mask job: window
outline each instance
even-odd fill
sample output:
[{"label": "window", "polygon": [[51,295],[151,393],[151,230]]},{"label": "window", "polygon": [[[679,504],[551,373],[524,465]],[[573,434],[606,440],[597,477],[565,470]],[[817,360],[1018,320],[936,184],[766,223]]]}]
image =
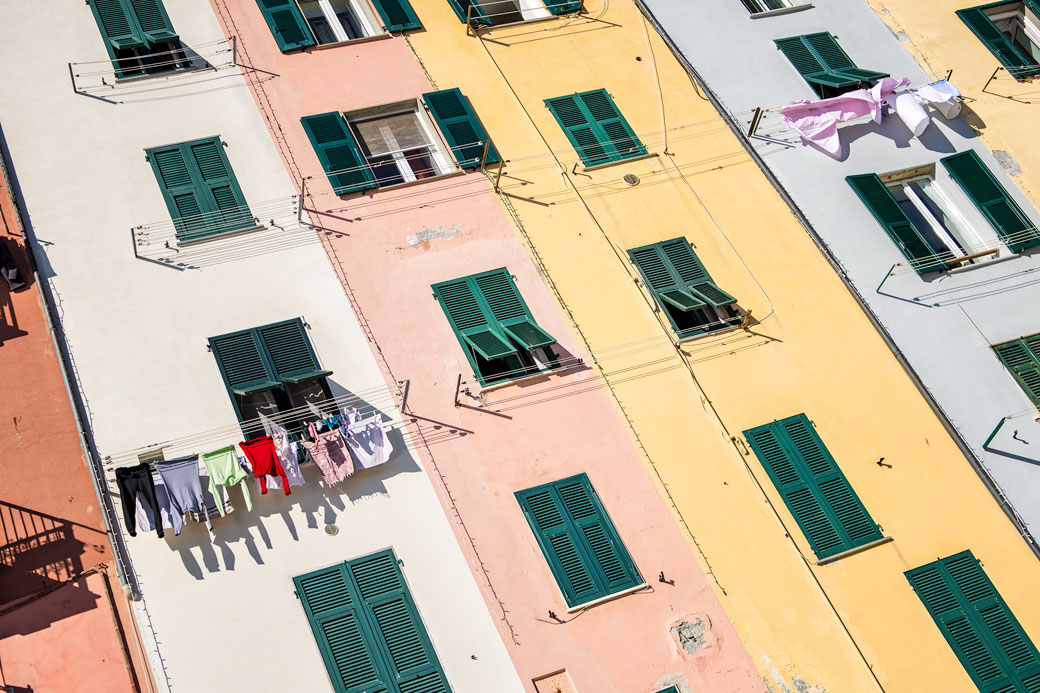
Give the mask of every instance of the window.
[{"label": "window", "polygon": [[846,180],[903,253],[917,272],[924,273],[943,270],[963,264],[965,258],[982,248],[992,248],[997,238],[1015,253],[1040,243],[1040,234],[973,150],[941,159],[950,177],[973,203],[991,228],[984,230],[967,222],[964,210],[951,203],[949,195],[935,179],[934,168],[930,166],[878,176],[873,174],[849,176]]},{"label": "window", "polygon": [[423,94],[423,99],[455,159],[453,164],[425,111],[414,102],[406,102],[346,113],[331,112],[302,118],[301,122],[336,194],[340,194],[416,181],[453,172],[457,167],[464,169],[499,162],[499,157],[465,96],[457,88]]},{"label": "window", "polygon": [[742,0],[745,7],[753,14],[757,14],[786,8],[792,6],[791,0]]},{"label": "window", "polygon": [[378,14],[377,18],[366,0],[256,0],[281,52],[285,52],[318,44],[331,44],[380,34],[383,30],[392,31],[420,28],[421,24],[407,0],[371,0]]},{"label": "window", "polygon": [[829,98],[851,90],[861,88],[866,83],[888,77],[888,74],[858,68],[837,42],[831,34],[824,32],[775,40],[775,43],[820,98]]},{"label": "window", "polygon": [[177,239],[183,242],[254,227],[259,224],[250,211],[219,139],[217,137],[149,149],[146,153],[174,222]]},{"label": "window", "polygon": [[[283,412],[305,408],[307,404],[319,404],[332,396],[325,378],[332,372],[321,368],[306,333],[301,318],[290,320],[209,338],[209,344],[239,420],[243,422],[262,417],[271,418]],[[300,421],[293,419],[281,422],[283,426],[295,427]],[[298,415],[307,419],[310,414],[303,412]]]},{"label": "window", "polygon": [[579,12],[582,6],[581,0],[447,0],[462,23],[468,20],[471,24],[492,25],[502,25]]},{"label": "window", "polygon": [[823,559],[883,538],[881,533],[804,413],[745,431],[744,436],[761,463],[819,559]]},{"label": "window", "polygon": [[585,474],[576,476],[518,492],[515,495],[569,607],[581,605],[642,584],[642,579],[589,480]]},{"label": "window", "polygon": [[1036,334],[993,346],[995,352],[1000,360],[1015,378],[1034,405],[1040,406],[1040,334]]},{"label": "window", "polygon": [[90,5],[111,59],[117,77],[122,78],[153,74],[185,68],[190,65],[181,47],[179,39],[165,10],[162,0],[89,0]]},{"label": "window", "polygon": [[646,155],[647,151],[615,105],[612,97],[603,89],[545,100],[545,103],[555,117],[584,163],[588,167],[618,161],[632,157]]},{"label": "window", "polygon": [[653,692],[655,693],[679,693],[678,687],[674,686],[669,686],[669,687]]},{"label": "window", "polygon": [[376,691],[391,693],[452,693],[450,687],[400,569],[400,563],[391,549],[293,578],[297,595],[301,601],[334,688],[337,692]]},{"label": "window", "polygon": [[665,312],[673,328],[681,339],[732,326],[739,323],[741,318],[734,308],[737,300],[716,285],[685,238],[680,237],[628,251],[629,256],[642,276],[647,288]]},{"label": "window", "polygon": [[480,383],[485,385],[517,379],[558,367],[558,358],[550,347],[557,341],[536,323],[507,270],[500,269],[437,284],[432,287]]},{"label": "window", "polygon": [[960,18],[1014,77],[1021,78],[1040,74],[1040,0],[1025,0],[1025,2],[999,2],[956,11]]},{"label": "window", "polygon": [[905,572],[907,579],[966,671],[980,691],[1025,693],[1040,690],[1040,654],[976,559],[969,550]]}]

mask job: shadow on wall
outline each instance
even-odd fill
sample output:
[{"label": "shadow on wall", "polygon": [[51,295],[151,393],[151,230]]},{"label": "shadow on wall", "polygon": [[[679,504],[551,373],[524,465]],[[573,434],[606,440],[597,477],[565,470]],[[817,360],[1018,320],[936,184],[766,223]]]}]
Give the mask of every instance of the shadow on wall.
[{"label": "shadow on wall", "polygon": [[[9,340],[29,334],[19,327],[18,320],[11,294],[15,291],[21,292],[26,290],[33,284],[32,273],[28,271],[28,264],[24,252],[13,239],[0,237],[0,271],[6,274],[8,270],[16,269],[17,280],[25,283],[12,290],[10,282],[0,280],[0,348]],[[0,194],[7,195],[6,191],[0,188]],[[6,223],[8,219],[1,220]]]},{"label": "shadow on wall", "polygon": [[[925,308],[934,308],[965,303],[1011,292],[1030,286],[1040,284],[1040,265],[1036,262],[1040,254],[1040,248],[1034,247],[995,262],[970,268],[954,274],[931,274],[922,276],[912,272],[894,275],[884,283],[884,289],[878,294]],[[999,264],[1001,273],[994,275],[986,271]]]},{"label": "shadow on wall", "polygon": [[[212,516],[213,532],[209,532],[204,523],[187,521],[179,537],[167,530],[165,540],[171,549],[178,552],[187,572],[197,580],[205,579],[205,574],[235,570],[238,559],[247,558],[257,565],[264,565],[264,553],[275,549],[275,542],[266,522],[281,520],[292,541],[299,541],[302,532],[327,532],[332,525],[338,531],[351,531],[351,506],[370,498],[389,495],[384,482],[397,474],[419,472],[420,468],[406,447],[402,432],[395,428],[387,432],[387,437],[393,448],[393,453],[386,463],[370,469],[361,469],[334,486],[326,486],[319,471],[311,461],[301,462],[301,470],[306,480],[305,485],[291,488],[291,494],[287,496],[280,489],[270,489],[266,495],[260,495],[256,480],[249,478],[248,482],[253,509],[246,509],[238,484],[228,490],[235,510],[224,517]],[[363,413],[372,411],[374,407],[359,399],[352,405]],[[351,394],[330,379],[329,383],[334,395]],[[136,541],[156,541],[157,537],[140,534]]]},{"label": "shadow on wall", "polygon": [[[6,502],[0,503],[0,606],[8,605],[53,587],[83,572],[82,556],[89,547],[98,552],[104,550],[104,532]],[[12,616],[5,619],[1,637],[17,634],[23,635],[47,628],[53,621],[71,616],[96,608],[100,595],[93,594],[82,580],[63,588],[60,608],[46,609],[40,612],[46,618],[16,618]],[[75,536],[75,527],[97,534],[98,544],[90,546]]]}]

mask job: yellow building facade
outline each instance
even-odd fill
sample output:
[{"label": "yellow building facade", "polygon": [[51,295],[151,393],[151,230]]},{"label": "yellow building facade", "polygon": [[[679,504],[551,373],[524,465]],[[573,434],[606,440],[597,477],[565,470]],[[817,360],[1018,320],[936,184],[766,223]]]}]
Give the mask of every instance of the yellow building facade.
[{"label": "yellow building facade", "polygon": [[[408,38],[433,83],[462,88],[506,164],[488,167],[488,185],[492,185],[568,316],[595,369],[586,386],[606,385],[645,460],[767,684],[777,691],[971,691],[971,681],[904,576],[905,571],[971,549],[1027,633],[1040,634],[1040,612],[1032,588],[1040,582],[1040,566],[835,271],[708,100],[631,2],[589,0],[582,15],[467,30],[446,0],[413,2],[426,30]],[[887,540],[823,566],[745,437],[744,431],[804,412]],[[665,310],[646,287],[628,251],[678,237],[688,241],[716,284],[739,300],[736,325],[680,342]],[[605,165],[585,166],[545,100],[600,89],[607,91],[648,154]],[[525,404],[522,388],[487,393],[483,407],[500,412]]]}]

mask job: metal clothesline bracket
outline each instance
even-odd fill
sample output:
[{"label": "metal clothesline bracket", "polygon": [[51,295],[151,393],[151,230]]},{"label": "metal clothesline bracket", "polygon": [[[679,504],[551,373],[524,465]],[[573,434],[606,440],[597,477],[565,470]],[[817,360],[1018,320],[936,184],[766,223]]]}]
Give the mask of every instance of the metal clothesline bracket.
[{"label": "metal clothesline bracket", "polygon": [[763,110],[761,107],[756,107],[753,115],[751,121],[749,121],[749,128],[747,133],[747,137],[753,137],[759,126],[761,121]]},{"label": "metal clothesline bracket", "polygon": [[1004,69],[1004,66],[998,66],[994,71],[984,86],[981,91],[987,93],[986,91],[991,82],[996,78],[998,72]]}]

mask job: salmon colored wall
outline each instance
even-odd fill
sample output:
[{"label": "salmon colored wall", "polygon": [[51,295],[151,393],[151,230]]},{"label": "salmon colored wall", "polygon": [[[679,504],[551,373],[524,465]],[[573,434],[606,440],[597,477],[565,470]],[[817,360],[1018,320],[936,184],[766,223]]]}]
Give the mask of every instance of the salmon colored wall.
[{"label": "salmon colored wall", "polygon": [[[308,176],[309,205],[332,258],[393,377],[409,380],[408,412],[413,418],[436,486],[450,494],[449,516],[460,519],[461,544],[469,554],[504,639],[529,690],[535,691],[532,680],[566,668],[579,691],[651,691],[662,677],[682,672],[695,690],[729,691],[762,690],[763,685],[668,509],[659,496],[593,372],[586,367],[489,393],[487,406],[463,394],[461,408],[453,405],[458,374],[475,395],[477,389],[462,351],[429,287],[436,282],[507,266],[538,322],[560,340],[561,351],[581,356],[576,340],[483,176],[474,172],[417,186],[335,198],[298,120],[301,116],[333,110],[348,110],[416,96],[430,89],[404,39],[394,38],[282,56],[253,1],[216,2],[218,14],[232,17],[242,53],[261,83],[257,103],[267,111],[291,172]],[[587,472],[649,588],[578,614],[570,615],[512,493],[581,472]],[[682,654],[668,631],[676,621],[699,619],[709,627],[706,649]],[[435,226],[458,230],[458,235],[411,247],[406,236]],[[551,610],[568,623],[554,623],[547,614]],[[660,571],[674,585],[657,582]]]}]

